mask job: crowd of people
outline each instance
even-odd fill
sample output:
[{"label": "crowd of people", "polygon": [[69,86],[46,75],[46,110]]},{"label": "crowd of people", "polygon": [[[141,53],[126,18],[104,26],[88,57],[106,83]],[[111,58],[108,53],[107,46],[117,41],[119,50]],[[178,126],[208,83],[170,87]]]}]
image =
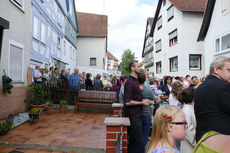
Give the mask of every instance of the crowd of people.
[{"label": "crowd of people", "polygon": [[57,88],[70,88],[78,90],[82,89],[87,90],[95,90],[114,91],[119,92],[121,87],[121,81],[120,81],[123,77],[119,78],[116,76],[111,74],[110,76],[104,75],[104,77],[102,80],[100,74],[95,75],[97,76],[92,77],[92,75],[93,74],[84,72],[80,73],[79,72],[78,68],[75,68],[73,73],[71,74],[67,71],[62,69],[61,74],[59,68],[55,68],[53,69],[51,68],[48,72],[46,69],[42,69],[37,65],[32,73],[33,77],[35,83],[42,83],[47,84],[47,82],[50,87]]},{"label": "crowd of people", "polygon": [[[128,128],[128,153],[193,153],[221,153],[219,152],[230,153],[230,100],[230,57],[218,57],[212,61],[210,68],[210,72],[208,76],[200,79],[196,76],[175,77],[167,76],[160,80],[153,78],[149,78],[145,70],[141,69],[140,65],[137,61],[133,61],[129,64],[130,76],[122,80],[122,85],[119,96],[120,102],[124,102],[125,116],[129,118],[131,124]],[[151,136],[149,141],[149,134],[151,130]]]}]

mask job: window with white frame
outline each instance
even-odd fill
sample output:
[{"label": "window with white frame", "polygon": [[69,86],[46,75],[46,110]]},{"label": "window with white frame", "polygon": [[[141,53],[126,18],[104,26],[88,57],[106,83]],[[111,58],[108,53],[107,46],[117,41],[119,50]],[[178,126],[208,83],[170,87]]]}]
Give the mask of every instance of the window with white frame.
[{"label": "window with white frame", "polygon": [[170,66],[169,69],[170,67],[170,72],[177,71],[178,71],[178,57],[176,56],[177,57],[170,58],[169,60],[170,64],[169,62]]},{"label": "window with white frame", "polygon": [[173,20],[174,14],[174,6],[172,5],[167,9],[167,14],[168,20],[169,22],[172,18]]},{"label": "window with white frame", "polygon": [[160,16],[157,21],[157,29],[160,30],[158,29],[162,28],[162,16]]},{"label": "window with white frame", "polygon": [[63,54],[66,55],[66,43],[64,39],[63,44]]},{"label": "window with white frame", "polygon": [[221,52],[230,51],[230,33],[225,35],[224,35],[221,37],[216,39],[215,44],[215,49],[216,53]]},{"label": "window with white frame", "polygon": [[62,11],[58,10],[57,15],[57,22],[62,28],[62,17],[61,12]]},{"label": "window with white frame", "polygon": [[229,13],[230,11],[230,1],[228,0],[221,0],[221,10],[223,15],[225,15]]},{"label": "window with white frame", "polygon": [[161,50],[161,39],[156,42],[155,43],[156,53],[160,52]]},{"label": "window with white frame", "polygon": [[58,36],[57,43],[57,47],[60,48],[61,46],[61,40]]},{"label": "window with white frame", "polygon": [[69,54],[71,59],[72,59],[72,55],[73,57],[72,52],[72,46],[70,46],[70,51],[69,49],[70,54]]},{"label": "window with white frame", "polygon": [[192,70],[201,70],[201,55],[196,55],[190,54],[189,57],[189,69]]},{"label": "window with white frame", "polygon": [[45,44],[46,44],[46,32],[47,34],[46,29],[46,25],[45,24],[41,22],[41,42]]},{"label": "window with white frame", "polygon": [[14,4],[20,9],[24,11],[24,0],[9,0]]},{"label": "window with white frame", "polygon": [[156,73],[158,74],[162,73],[162,70],[161,61],[160,61],[156,63]]},{"label": "window with white frame", "polygon": [[39,20],[40,19],[36,16],[34,16],[33,19],[33,37],[37,39],[38,41],[39,39],[40,26],[38,25],[40,25]]},{"label": "window with white frame", "polygon": [[177,44],[178,40],[177,34],[178,36],[177,31],[177,29],[173,30],[173,31],[169,33],[169,45],[170,47],[176,44]]},{"label": "window with white frame", "polygon": [[9,63],[9,76],[12,78],[13,82],[23,82],[23,54],[24,46],[16,42],[12,41],[10,41],[10,46]]},{"label": "window with white frame", "polygon": [[90,58],[90,65],[92,65],[96,66],[96,58]]},{"label": "window with white frame", "polygon": [[215,50],[217,54],[220,50],[220,39],[218,39],[220,38],[216,39],[215,46]]}]

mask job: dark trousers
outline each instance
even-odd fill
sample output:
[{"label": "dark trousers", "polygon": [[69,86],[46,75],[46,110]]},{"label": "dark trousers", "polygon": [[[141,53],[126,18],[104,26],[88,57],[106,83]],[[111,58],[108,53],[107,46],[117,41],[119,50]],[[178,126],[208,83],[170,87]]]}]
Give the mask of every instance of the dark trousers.
[{"label": "dark trousers", "polygon": [[128,153],[142,153],[144,148],[143,134],[142,131],[142,118],[140,117],[129,117],[131,125],[128,128]]},{"label": "dark trousers", "polygon": [[144,146],[143,153],[145,153],[145,148],[148,141],[150,131],[151,123],[152,125],[151,120],[151,116],[150,115],[148,116],[144,116],[143,114],[142,122],[143,136]]}]

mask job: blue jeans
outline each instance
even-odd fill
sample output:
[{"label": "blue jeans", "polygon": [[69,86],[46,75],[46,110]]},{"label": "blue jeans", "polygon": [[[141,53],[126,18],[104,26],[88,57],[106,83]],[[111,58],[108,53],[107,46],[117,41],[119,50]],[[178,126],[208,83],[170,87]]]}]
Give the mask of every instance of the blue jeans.
[{"label": "blue jeans", "polygon": [[144,146],[143,142],[142,125],[142,117],[129,117],[131,125],[128,128],[128,153],[142,153]]},{"label": "blue jeans", "polygon": [[150,115],[148,116],[144,116],[143,114],[142,123],[142,127],[143,131],[142,129],[143,133],[144,143],[144,148],[143,153],[145,153],[145,147],[147,143],[150,131],[151,123],[152,125],[151,120],[151,116]]}]

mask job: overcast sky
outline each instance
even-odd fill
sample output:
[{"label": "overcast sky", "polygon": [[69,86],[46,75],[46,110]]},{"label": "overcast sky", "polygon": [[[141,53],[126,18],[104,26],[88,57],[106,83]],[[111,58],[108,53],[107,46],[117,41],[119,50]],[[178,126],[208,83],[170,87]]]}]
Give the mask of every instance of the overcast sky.
[{"label": "overcast sky", "polygon": [[142,61],[141,54],[143,49],[144,37],[147,19],[149,17],[154,17],[155,9],[157,4],[157,0],[75,0],[76,8],[76,12],[82,12],[108,15],[108,50],[116,57],[120,60],[123,50],[127,49],[131,49],[135,54],[138,60]]}]

